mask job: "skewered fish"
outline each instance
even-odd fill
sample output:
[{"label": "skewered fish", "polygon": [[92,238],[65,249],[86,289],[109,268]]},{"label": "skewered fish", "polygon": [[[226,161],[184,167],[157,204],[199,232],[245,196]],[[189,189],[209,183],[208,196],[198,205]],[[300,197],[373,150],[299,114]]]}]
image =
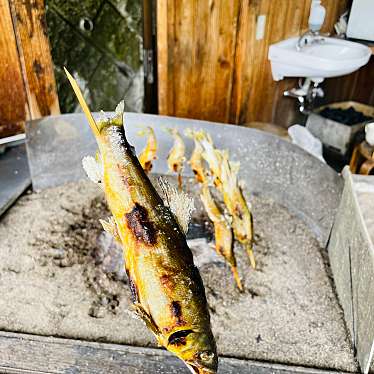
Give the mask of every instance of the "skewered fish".
[{"label": "skewered fish", "polygon": [[194,139],[194,148],[189,163],[195,175],[197,182],[202,184],[200,196],[203,203],[204,208],[208,215],[209,219],[213,222],[215,237],[215,246],[216,252],[224,257],[226,261],[230,264],[233,275],[238,288],[241,292],[243,289],[239,275],[238,275],[236,259],[233,249],[233,233],[230,224],[230,217],[224,215],[218,206],[210,192],[208,179],[204,168],[202,156],[204,149],[200,142],[205,136],[205,132],[187,129],[185,133],[188,137]]},{"label": "skewered fish", "polygon": [[222,194],[224,202],[232,218],[232,226],[235,238],[245,247],[247,253],[252,267],[255,268],[256,264],[253,249],[253,217],[247,202],[244,197],[242,188],[239,183],[237,175],[239,170],[240,164],[229,161],[229,152],[216,149],[211,138],[207,133],[202,133],[198,138],[204,150],[202,155],[209,165],[210,173],[214,179],[214,183],[217,188]]},{"label": "skewered fish", "polygon": [[180,191],[182,188],[182,178],[181,174],[183,169],[183,167],[185,160],[185,145],[183,140],[179,132],[175,129],[169,129],[169,131],[172,135],[174,139],[174,143],[171,149],[167,158],[167,162],[169,169],[173,172],[177,173],[178,177],[178,184]]},{"label": "skewered fish", "polygon": [[157,140],[154,131],[152,127],[147,127],[146,129],[139,132],[138,134],[141,135],[148,135],[146,147],[143,150],[138,157],[139,161],[146,173],[150,172],[152,168],[152,163],[156,158],[157,160]]},{"label": "skewered fish", "polygon": [[200,142],[200,138],[205,134],[201,131],[196,131],[191,129],[187,129],[185,133],[188,137],[194,139],[194,147],[189,163],[193,172],[198,183],[204,183],[206,180],[206,175],[203,164],[203,159],[202,154],[204,150]]},{"label": "skewered fish", "polygon": [[244,197],[242,188],[239,183],[237,176],[240,164],[231,162],[229,160],[228,152],[221,152],[222,170],[220,178],[222,185],[223,200],[232,218],[232,225],[235,237],[246,249],[252,267],[255,268],[256,264],[253,249],[253,217],[246,200]]},{"label": "skewered fish", "polygon": [[215,248],[217,253],[223,256],[230,265],[236,283],[239,290],[242,291],[243,289],[237,269],[237,264],[233,249],[233,236],[232,229],[228,220],[221,211],[215,202],[211,194],[207,183],[204,183],[200,196],[208,216],[214,225],[215,241]]},{"label": "skewered fish", "polygon": [[215,341],[211,329],[210,320],[205,293],[200,274],[193,262],[193,257],[185,239],[186,216],[175,216],[169,207],[165,205],[145,173],[126,138],[123,123],[123,107],[117,107],[116,116],[96,123],[91,114],[73,77],[66,72],[98,143],[100,155],[97,160],[88,163],[97,170],[92,175],[101,175],[98,181],[104,191],[108,204],[113,216],[106,224],[107,228],[123,245],[126,270],[130,286],[134,310],[156,337],[159,344],[175,354],[184,361],[192,373],[205,374],[216,373],[218,364]]}]

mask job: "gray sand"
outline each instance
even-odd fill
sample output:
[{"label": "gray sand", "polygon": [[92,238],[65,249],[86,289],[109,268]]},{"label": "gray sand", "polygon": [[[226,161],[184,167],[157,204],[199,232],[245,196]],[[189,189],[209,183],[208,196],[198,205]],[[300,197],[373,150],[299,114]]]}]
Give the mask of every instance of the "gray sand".
[{"label": "gray sand", "polygon": [[[155,346],[155,341],[142,322],[134,318],[131,312],[127,282],[119,263],[117,247],[107,235],[103,235],[98,219],[108,216],[101,191],[89,182],[81,182],[22,197],[0,222],[0,329],[6,330],[128,344],[140,346]],[[304,224],[275,202],[264,198],[251,196],[257,242],[255,249],[258,269],[254,272],[240,246],[236,247],[239,268],[246,290],[242,295],[236,290],[229,268],[206,244],[195,248],[210,307],[213,328],[220,355],[349,371],[357,370],[344,323],[343,315],[334,292],[328,269],[316,241]],[[201,209],[196,209],[194,220],[201,221]]]}]

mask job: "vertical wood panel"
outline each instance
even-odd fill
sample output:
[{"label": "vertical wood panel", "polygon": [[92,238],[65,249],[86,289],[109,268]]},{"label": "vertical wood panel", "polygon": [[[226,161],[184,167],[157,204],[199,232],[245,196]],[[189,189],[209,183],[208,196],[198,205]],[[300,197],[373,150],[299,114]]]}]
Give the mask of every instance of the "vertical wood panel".
[{"label": "vertical wood panel", "polygon": [[175,90],[174,79],[175,74],[173,68],[175,64],[174,61],[174,50],[176,42],[175,29],[175,11],[174,0],[157,0],[160,1],[167,1],[167,16],[166,21],[168,33],[168,40],[167,59],[168,57],[167,68],[168,76],[166,81],[164,82],[167,86],[166,91],[168,96],[167,99],[167,112],[171,113],[175,113],[174,94]]},{"label": "vertical wood panel", "polygon": [[11,135],[23,131],[23,126],[26,116],[27,108],[24,83],[23,82],[21,69],[19,61],[16,40],[14,34],[11,13],[8,0],[0,0],[0,78],[0,137]]},{"label": "vertical wood panel", "polygon": [[[159,43],[164,43],[165,39],[164,31],[167,24],[167,54],[164,50],[164,45],[159,44],[158,50],[167,60],[167,74],[162,68],[166,63],[162,63],[161,70],[163,74],[159,84],[159,99],[163,103],[159,108],[160,113],[179,116],[242,124],[252,121],[260,121],[273,122],[286,127],[299,119],[295,100],[283,97],[283,92],[297,85],[297,79],[285,79],[277,83],[272,79],[270,63],[267,58],[269,45],[286,38],[299,35],[307,30],[311,0],[284,0],[280,1],[264,0],[237,0],[233,1],[213,0],[202,1],[196,0],[159,0],[159,15],[158,28],[162,27]],[[327,98],[345,96],[370,97],[370,86],[364,82],[368,76],[371,83],[372,69],[365,68],[354,75],[327,81]],[[321,32],[332,32],[334,24],[347,6],[350,0],[322,0],[328,14]],[[264,38],[256,41],[256,26],[258,15],[266,15],[267,19]],[[165,8],[169,9],[166,15]]]},{"label": "vertical wood panel", "polygon": [[[229,110],[229,102],[231,96],[239,5],[239,0],[230,1],[218,0],[201,1],[197,0],[158,0],[158,29],[162,31],[158,38],[158,56],[161,60],[159,87],[159,99],[161,103],[158,111],[163,114],[177,115],[181,117],[196,117],[198,112],[199,118],[228,122]],[[167,24],[167,51],[164,46],[165,38],[162,34]],[[167,69],[164,68],[165,64],[163,58],[167,55]],[[168,10],[167,14],[163,11],[166,6]],[[167,98],[162,97],[166,92]]]},{"label": "vertical wood panel", "polygon": [[30,116],[32,119],[47,115],[59,113],[59,107],[53,70],[53,65],[50,52],[44,8],[44,0],[10,0],[12,5],[13,19],[20,57],[21,64],[26,84],[26,92],[30,110]]},{"label": "vertical wood panel", "polygon": [[192,1],[188,0],[174,0],[175,14],[175,38],[173,76],[174,74],[174,100],[175,110],[179,112],[181,116],[186,117],[190,106],[191,89],[192,65],[192,44],[193,16],[194,18],[193,7],[191,7]]},{"label": "vertical wood panel", "polygon": [[218,117],[216,118],[223,118],[224,122],[229,122],[230,103],[233,83],[233,75],[235,68],[235,57],[237,33],[239,14],[239,0],[233,0],[231,1],[222,1],[218,3],[220,7],[219,12],[218,26],[219,30],[218,45],[218,54],[217,59],[218,65],[215,72],[214,99],[213,106],[209,112],[209,117],[212,113]]},{"label": "vertical wood panel", "polygon": [[[217,36],[219,32],[218,26],[219,14],[219,6],[217,0],[210,0],[203,2],[200,1],[196,10],[199,15],[199,19],[195,24],[195,36],[196,40],[195,49],[195,59],[197,71],[192,73],[192,79],[194,83],[194,92],[193,106],[191,106],[190,117],[194,116],[194,108],[198,108],[201,119],[207,119],[211,115],[212,105],[215,100],[214,86],[216,78],[215,71],[217,64],[218,45]],[[209,47],[206,46],[209,39]]]},{"label": "vertical wood panel", "polygon": [[160,113],[166,113],[168,110],[168,105],[167,101],[168,95],[168,61],[169,63],[168,54],[168,34],[171,33],[168,28],[169,25],[167,21],[168,17],[168,1],[157,1],[157,47],[157,58],[158,80],[159,82],[158,87],[158,108]]},{"label": "vertical wood panel", "polygon": [[51,114],[59,114],[59,108],[53,71],[53,67],[49,47],[44,10],[44,0],[0,0],[0,82],[0,137],[11,135],[24,130],[24,122],[28,119],[32,119]]},{"label": "vertical wood panel", "polygon": [[374,107],[374,57],[372,56],[368,64],[354,73],[344,77],[340,77],[329,79],[324,82],[325,97],[325,101],[329,102],[338,101],[347,101],[352,100],[360,102],[364,104],[373,105]]}]

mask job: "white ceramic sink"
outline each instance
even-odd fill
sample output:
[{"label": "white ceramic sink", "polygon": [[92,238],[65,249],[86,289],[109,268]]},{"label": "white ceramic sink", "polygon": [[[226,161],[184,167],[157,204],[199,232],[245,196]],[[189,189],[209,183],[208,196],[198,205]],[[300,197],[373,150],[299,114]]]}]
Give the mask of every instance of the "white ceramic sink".
[{"label": "white ceramic sink", "polygon": [[339,76],[351,73],[363,66],[369,61],[371,54],[371,50],[362,44],[334,38],[324,37],[322,42],[307,45],[302,47],[299,52],[296,48],[299,37],[295,37],[277,43],[270,46],[268,57],[271,62],[272,73],[274,80],[280,80],[286,77],[301,77],[310,78],[315,81],[320,81],[326,78]]}]

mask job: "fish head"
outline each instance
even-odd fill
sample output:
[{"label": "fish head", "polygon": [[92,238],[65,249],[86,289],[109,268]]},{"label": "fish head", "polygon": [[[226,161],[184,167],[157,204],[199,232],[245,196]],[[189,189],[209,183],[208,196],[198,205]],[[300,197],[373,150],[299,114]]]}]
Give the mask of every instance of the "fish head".
[{"label": "fish head", "polygon": [[202,332],[191,330],[181,330],[175,332],[169,336],[167,349],[172,352],[182,360],[183,360],[192,373],[197,374],[213,374],[217,373],[218,359],[214,337],[211,332],[201,331]]}]

